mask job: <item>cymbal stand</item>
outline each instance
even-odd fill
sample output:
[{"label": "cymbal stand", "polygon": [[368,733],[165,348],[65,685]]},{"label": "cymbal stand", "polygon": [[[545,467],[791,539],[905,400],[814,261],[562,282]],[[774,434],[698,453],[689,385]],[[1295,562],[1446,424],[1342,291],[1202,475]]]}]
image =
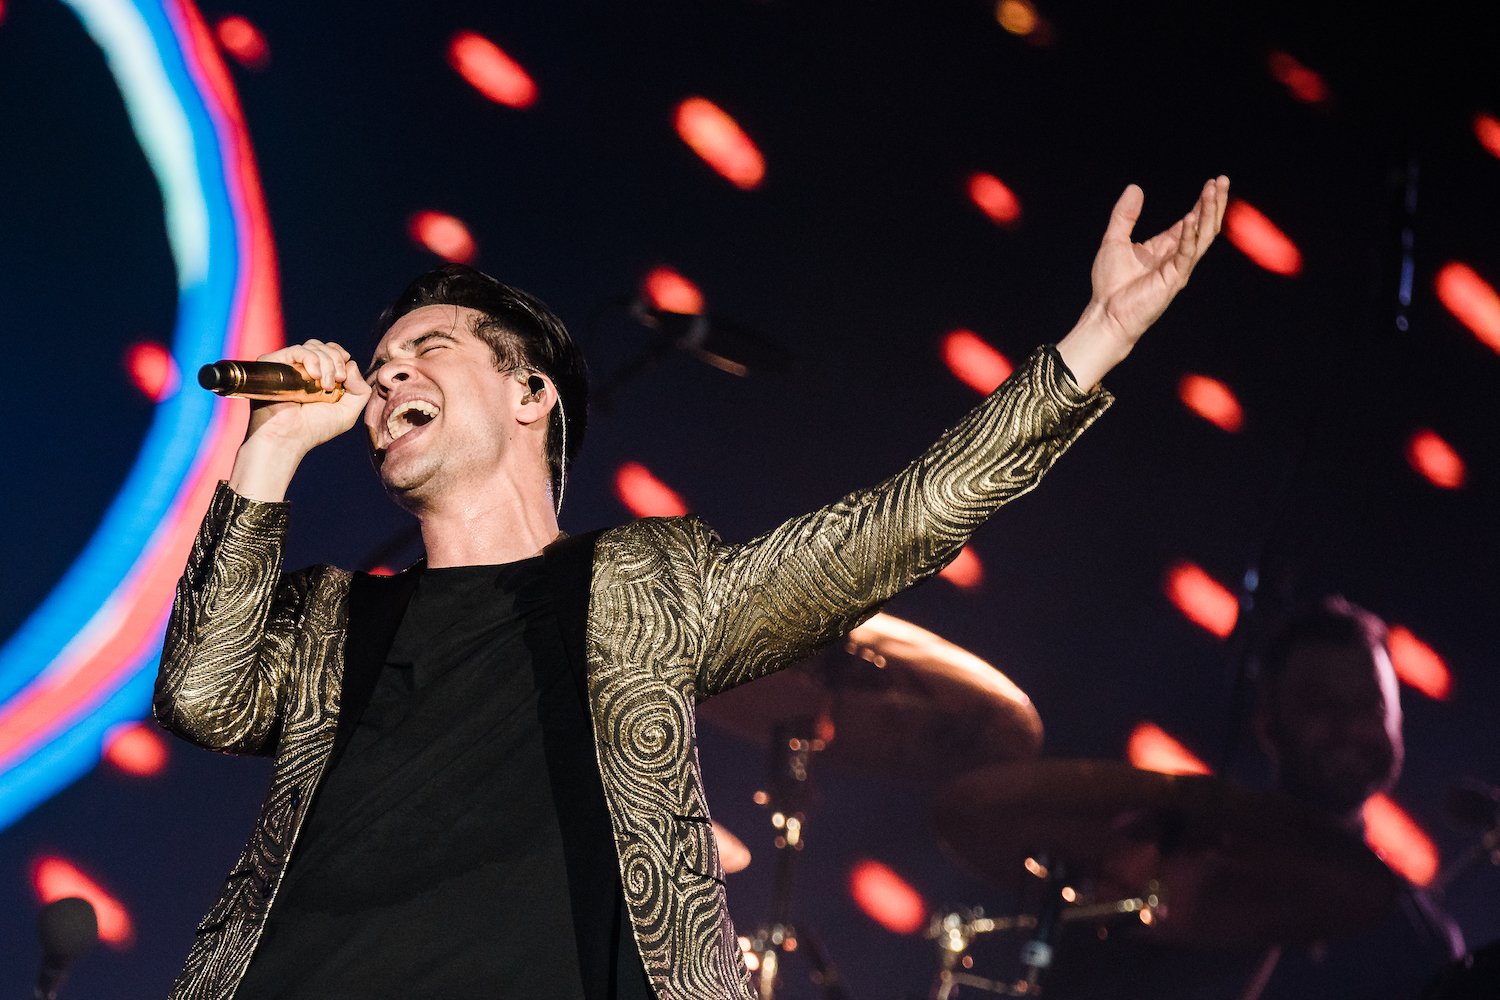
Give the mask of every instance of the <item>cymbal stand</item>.
[{"label": "cymbal stand", "polygon": [[972,957],[966,954],[978,934],[1022,928],[1029,929],[1035,927],[1035,918],[1028,915],[993,918],[985,917],[982,908],[958,909],[945,914],[934,914],[925,935],[938,943],[939,967],[930,996],[932,1000],[949,1000],[959,986],[968,986],[1003,995],[1010,995],[1011,983],[987,979],[962,971],[972,967]]},{"label": "cymbal stand", "polygon": [[[771,787],[769,793],[757,794],[757,802],[769,808],[775,835],[776,860],[770,920],[760,926],[749,943],[748,952],[754,959],[760,1000],[776,1000],[783,955],[799,950],[798,931],[790,919],[796,863],[805,843],[803,836],[812,791],[809,776],[812,755],[826,747],[825,741],[804,734],[819,728],[816,724],[803,726],[778,725],[773,736],[771,752]],[[847,1000],[840,976],[809,931],[804,933],[806,949],[812,968],[812,978],[829,1000]]]},{"label": "cymbal stand", "polygon": [[1041,994],[1041,978],[1052,965],[1056,947],[1061,934],[1062,916],[1072,891],[1068,884],[1066,866],[1059,860],[1042,853],[1037,857],[1027,859],[1027,869],[1042,882],[1043,888],[1031,937],[1022,945],[1021,958],[1025,972],[1024,977],[1015,984],[1012,995],[1028,996]]},{"label": "cymbal stand", "polygon": [[[1045,893],[1036,913],[987,918],[981,908],[961,909],[932,916],[926,935],[938,945],[939,961],[929,1000],[950,1000],[961,986],[1009,997],[1040,996],[1042,992],[1041,978],[1052,964],[1062,923],[1099,921],[1131,914],[1149,925],[1166,909],[1161,885],[1153,881],[1141,896],[1098,903],[1081,903],[1075,890],[1067,884],[1059,865],[1050,866],[1028,857],[1027,870],[1045,883]],[[1022,963],[1026,970],[1024,978],[1008,980],[989,979],[969,972],[973,965],[969,950],[978,935],[1015,930],[1034,932],[1022,949]]]}]

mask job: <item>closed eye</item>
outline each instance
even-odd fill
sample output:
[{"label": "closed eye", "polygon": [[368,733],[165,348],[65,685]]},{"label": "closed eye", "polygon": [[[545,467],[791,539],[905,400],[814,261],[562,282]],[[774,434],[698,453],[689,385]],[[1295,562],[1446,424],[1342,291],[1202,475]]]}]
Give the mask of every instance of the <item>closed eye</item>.
[{"label": "closed eye", "polygon": [[[454,338],[448,332],[441,330],[433,330],[421,335],[402,345],[397,349],[413,352],[413,356],[421,356],[436,348],[455,346]],[[376,358],[369,369],[363,375],[367,382],[371,381],[382,366],[392,359],[388,356]]]}]

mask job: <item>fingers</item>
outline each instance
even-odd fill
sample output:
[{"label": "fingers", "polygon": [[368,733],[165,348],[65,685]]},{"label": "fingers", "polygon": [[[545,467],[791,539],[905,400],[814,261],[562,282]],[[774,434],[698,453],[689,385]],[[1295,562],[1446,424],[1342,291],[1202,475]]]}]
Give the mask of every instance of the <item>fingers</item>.
[{"label": "fingers", "polygon": [[1138,185],[1129,184],[1113,207],[1103,241],[1129,242],[1134,228],[1142,209],[1144,198],[1143,190]]},{"label": "fingers", "polygon": [[1229,179],[1225,176],[1221,175],[1206,182],[1195,210],[1200,215],[1199,250],[1200,254],[1221,230],[1224,217],[1227,208]]},{"label": "fingers", "polygon": [[372,392],[372,388],[365,380],[357,364],[351,358],[345,361],[341,379],[347,393],[361,398],[367,396]]},{"label": "fingers", "polygon": [[1148,252],[1152,261],[1162,261],[1168,259],[1175,253],[1183,235],[1187,217],[1178,220],[1170,227],[1151,239],[1142,244]]},{"label": "fingers", "polygon": [[350,360],[345,362],[343,370],[340,374],[344,392],[334,405],[345,414],[351,425],[357,423],[373,396],[372,386],[365,381],[356,363]]},{"label": "fingers", "polygon": [[1181,234],[1173,261],[1174,266],[1179,273],[1179,280],[1185,283],[1192,270],[1220,230],[1227,202],[1228,179],[1222,175],[1206,182],[1195,207],[1180,222]]},{"label": "fingers", "polygon": [[310,339],[302,344],[290,346],[263,356],[259,360],[274,361],[296,365],[325,390],[331,390],[348,381],[347,375],[352,359],[348,351],[336,343]]},{"label": "fingers", "polygon": [[316,340],[308,340],[302,345],[303,349],[309,352],[308,359],[304,364],[309,376],[317,381],[323,389],[330,390],[343,383],[347,365],[352,358],[346,350],[336,343],[326,343]]},{"label": "fingers", "polygon": [[1195,206],[1181,221],[1181,237],[1176,248],[1175,263],[1181,271],[1184,279],[1198,258],[1202,243],[1203,223],[1206,216],[1205,206],[1201,197]]}]

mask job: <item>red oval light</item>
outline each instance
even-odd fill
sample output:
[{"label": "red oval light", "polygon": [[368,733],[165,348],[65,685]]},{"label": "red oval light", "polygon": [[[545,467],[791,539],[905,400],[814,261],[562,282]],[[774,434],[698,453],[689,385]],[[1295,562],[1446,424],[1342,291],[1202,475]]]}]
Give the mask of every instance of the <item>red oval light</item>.
[{"label": "red oval light", "polygon": [[1230,242],[1255,263],[1266,270],[1285,276],[1297,276],[1302,270],[1301,253],[1294,243],[1267,217],[1257,209],[1242,200],[1233,199],[1227,209],[1224,224],[1225,233]]},{"label": "red oval light", "polygon": [[455,35],[448,45],[448,64],[483,96],[497,103],[519,109],[531,107],[536,101],[538,94],[536,85],[528,73],[513,59],[490,40],[474,32],[464,31]]},{"label": "red oval light", "polygon": [[1221,639],[1231,635],[1238,618],[1238,601],[1230,591],[1193,563],[1182,562],[1169,569],[1166,582],[1166,591],[1169,598],[1185,617]]},{"label": "red oval light", "polygon": [[615,484],[617,494],[623,503],[638,517],[662,517],[681,516],[687,513],[687,507],[680,496],[648,470],[643,464],[628,461],[617,470]]},{"label": "red oval light", "polygon": [[416,242],[430,251],[450,261],[468,263],[473,260],[477,252],[476,244],[466,225],[456,217],[436,211],[424,210],[411,215],[408,226],[409,233]]},{"label": "red oval light", "polygon": [[675,127],[682,140],[719,174],[743,190],[753,190],[762,183],[765,173],[765,163],[761,152],[733,118],[712,102],[700,97],[690,97],[680,103],[675,113]]}]

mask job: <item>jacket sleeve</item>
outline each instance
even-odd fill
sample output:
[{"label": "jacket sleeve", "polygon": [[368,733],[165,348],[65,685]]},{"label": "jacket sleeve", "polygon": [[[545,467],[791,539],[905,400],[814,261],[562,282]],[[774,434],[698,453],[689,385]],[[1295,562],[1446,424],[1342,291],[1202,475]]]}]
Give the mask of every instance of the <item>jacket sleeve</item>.
[{"label": "jacket sleeve", "polygon": [[178,584],[167,628],[153,700],[154,716],[163,727],[203,747],[228,753],[273,754],[280,729],[281,701],[291,661],[293,641],[310,586],[310,574],[280,575],[289,504],[248,501],[221,482],[210,504]]},{"label": "jacket sleeve", "polygon": [[854,492],[828,507],[792,520],[744,545],[726,545],[700,521],[691,521],[705,624],[703,654],[696,679],[697,697],[707,697],[791,663],[861,623],[891,597],[941,569],[955,557],[974,530],[1002,504],[1031,490],[1057,459],[1114,400],[1105,390],[1079,391],[1055,347],[1040,347],[991,395],[905,469],[872,489]]}]

